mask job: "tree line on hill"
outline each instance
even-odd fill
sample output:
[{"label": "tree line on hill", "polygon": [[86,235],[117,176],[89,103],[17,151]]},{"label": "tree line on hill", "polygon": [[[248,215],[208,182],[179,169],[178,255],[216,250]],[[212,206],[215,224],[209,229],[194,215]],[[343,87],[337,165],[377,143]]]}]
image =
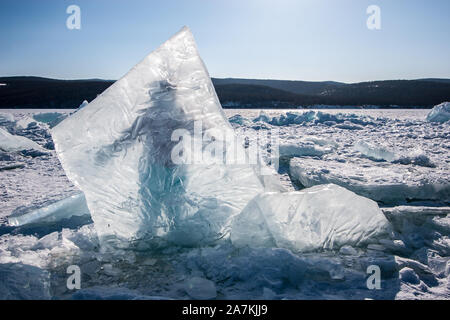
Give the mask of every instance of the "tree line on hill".
[{"label": "tree line on hill", "polygon": [[[417,107],[429,108],[444,101],[450,101],[450,79],[389,80],[348,84],[328,81],[324,82],[293,81],[283,80],[231,79],[218,79],[212,78],[213,82],[220,101],[224,107],[271,108],[311,107],[315,105],[346,106],[370,106],[391,107],[395,106],[408,108]],[[111,80],[90,79],[84,80],[62,80],[34,77],[1,77],[0,82],[0,108],[35,108],[64,109],[76,108],[85,100],[91,101],[115,82]]]}]

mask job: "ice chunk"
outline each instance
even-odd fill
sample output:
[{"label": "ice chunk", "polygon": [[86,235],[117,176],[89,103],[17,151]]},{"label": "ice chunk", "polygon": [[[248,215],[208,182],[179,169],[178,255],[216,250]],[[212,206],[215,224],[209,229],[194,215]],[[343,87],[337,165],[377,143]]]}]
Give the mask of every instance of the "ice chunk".
[{"label": "ice chunk", "polygon": [[436,166],[424,152],[420,148],[416,148],[406,153],[399,153],[397,154],[390,150],[386,146],[380,145],[376,146],[368,143],[366,141],[360,140],[354,145],[354,149],[370,159],[377,161],[385,161],[407,165],[411,164],[416,165],[432,168]]},{"label": "ice chunk", "polygon": [[[84,192],[97,232],[103,243],[110,239],[114,242],[118,239],[162,239],[188,246],[215,240],[228,234],[232,217],[241,211],[253,197],[264,189],[254,165],[241,164],[246,153],[242,145],[235,144],[236,164],[224,163],[223,159],[233,155],[224,144],[225,137],[234,137],[234,132],[222,109],[207,71],[199,55],[192,35],[188,28],[183,29],[153,52],[89,104],[60,123],[52,132],[55,148],[68,177]],[[223,153],[206,153],[213,139],[207,136],[214,137],[217,144],[224,146]],[[177,129],[190,134],[186,139],[172,136]],[[174,162],[172,152],[182,158],[178,164]],[[201,134],[195,135],[197,125]],[[192,145],[199,147],[192,151]]]},{"label": "ice chunk", "polygon": [[341,247],[339,251],[341,254],[346,255],[357,255],[357,252],[352,246],[346,245],[342,247]]},{"label": "ice chunk", "polygon": [[437,166],[431,161],[431,160],[424,152],[424,151],[419,148],[415,148],[415,149],[405,154],[400,155],[392,162],[397,163],[399,163],[404,165],[408,165],[411,164],[420,166],[433,168]]},{"label": "ice chunk", "polygon": [[427,116],[427,120],[431,122],[440,122],[442,123],[447,121],[450,120],[450,102],[444,102],[440,104],[435,106],[434,106]]},{"label": "ice chunk", "polygon": [[16,162],[12,162],[14,163],[9,163],[5,165],[0,165],[0,171],[13,170],[13,169],[24,168],[25,164],[24,163]]},{"label": "ice chunk", "polygon": [[280,157],[292,157],[313,156],[321,156],[327,153],[332,152],[332,149],[318,146],[313,143],[306,141],[307,142],[285,143],[279,145],[279,151]]},{"label": "ice chunk", "polygon": [[192,298],[202,300],[214,299],[217,295],[215,283],[209,280],[199,277],[194,277],[187,280],[185,284],[185,290]]},{"label": "ice chunk", "polygon": [[0,127],[0,150],[8,152],[20,152],[26,150],[32,150],[44,153],[48,151],[35,142],[25,137],[13,135]]},{"label": "ice chunk", "polygon": [[260,113],[257,117],[252,120],[255,122],[261,122],[259,121],[268,123],[272,120],[271,119],[267,114],[266,112],[262,111],[260,111]]},{"label": "ice chunk", "polygon": [[36,122],[35,119],[32,118],[26,115],[24,116],[16,122],[16,127],[19,129],[26,129],[30,126],[34,126]]},{"label": "ice chunk", "polygon": [[86,203],[86,201],[83,193],[79,193],[39,209],[33,210],[27,213],[13,214],[8,217],[8,223],[13,226],[20,226],[33,223],[44,223],[53,222],[64,219],[67,219],[73,216],[81,216],[90,214]]},{"label": "ice chunk", "polygon": [[239,125],[243,126],[247,126],[250,125],[250,120],[244,117],[239,114],[236,114],[228,119],[230,123]]},{"label": "ice chunk", "polygon": [[78,110],[83,108],[89,104],[90,103],[86,100],[84,100],[80,106],[79,105]]},{"label": "ice chunk", "polygon": [[413,269],[406,267],[399,271],[399,276],[402,281],[405,282],[413,284],[419,284],[420,282],[420,280],[418,276]]},{"label": "ice chunk", "polygon": [[20,263],[8,263],[4,264],[0,264],[0,300],[16,300],[37,299],[41,300],[46,299],[51,299],[50,290],[50,273],[47,271],[34,266],[32,266]]},{"label": "ice chunk", "polygon": [[333,249],[346,245],[361,245],[376,237],[383,235],[389,229],[389,223],[375,202],[369,199],[359,196],[354,193],[336,185],[329,184],[314,187],[295,192],[279,193],[263,193],[254,198],[234,221],[232,226],[231,237],[233,244],[239,247],[245,246],[270,247],[274,246],[290,249],[294,251],[310,251],[324,248]]},{"label": "ice chunk", "polygon": [[394,217],[407,216],[411,217],[416,216],[441,215],[450,215],[450,207],[437,207],[415,206],[398,206],[394,207],[388,208],[383,208],[383,212],[388,215]]},{"label": "ice chunk", "polygon": [[396,158],[395,153],[387,149],[386,147],[382,146],[374,146],[362,140],[360,140],[355,144],[354,149],[360,152],[364,155],[370,158],[372,158],[378,160],[392,161]]},{"label": "ice chunk", "polygon": [[10,125],[15,123],[15,119],[13,115],[10,113],[6,113],[0,112],[0,124],[1,126],[5,126]]},{"label": "ice chunk", "polygon": [[337,161],[305,158],[295,158],[290,161],[290,176],[293,181],[307,187],[323,184],[331,183],[339,185],[368,198],[385,203],[401,203],[410,200],[435,200],[448,201],[450,197],[450,181],[445,168],[437,168],[419,167],[411,168],[407,166],[382,162],[376,163],[366,163],[371,160],[346,162],[342,163]]}]

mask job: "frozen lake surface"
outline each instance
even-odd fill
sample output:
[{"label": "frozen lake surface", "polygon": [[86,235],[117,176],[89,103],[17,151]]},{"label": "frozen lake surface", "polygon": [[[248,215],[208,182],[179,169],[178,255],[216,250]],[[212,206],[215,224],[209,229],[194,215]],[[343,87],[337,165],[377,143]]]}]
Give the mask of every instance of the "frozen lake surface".
[{"label": "frozen lake surface", "polygon": [[[259,133],[273,129],[279,130],[280,142],[279,175],[286,190],[300,190],[319,185],[333,183],[377,202],[392,227],[391,234],[363,246],[345,246],[333,249],[322,247],[299,253],[293,248],[269,247],[254,248],[234,246],[228,239],[207,246],[191,248],[171,247],[153,248],[143,243],[134,250],[125,250],[112,255],[101,252],[91,219],[87,216],[76,216],[57,222],[18,227],[8,225],[8,217],[46,206],[80,191],[68,180],[55,153],[49,129],[74,110],[0,110],[0,125],[5,137],[14,136],[25,137],[39,145],[13,149],[0,139],[0,195],[0,298],[43,298],[66,299],[116,298],[147,299],[162,297],[180,299],[198,298],[241,299],[448,299],[450,295],[450,148],[450,123],[427,123],[428,110],[414,109],[279,110],[224,109],[236,133],[252,141]],[[82,290],[74,291],[66,288],[67,266],[79,265],[82,273]],[[381,289],[368,290],[366,283],[369,265],[379,266],[381,271]]]}]

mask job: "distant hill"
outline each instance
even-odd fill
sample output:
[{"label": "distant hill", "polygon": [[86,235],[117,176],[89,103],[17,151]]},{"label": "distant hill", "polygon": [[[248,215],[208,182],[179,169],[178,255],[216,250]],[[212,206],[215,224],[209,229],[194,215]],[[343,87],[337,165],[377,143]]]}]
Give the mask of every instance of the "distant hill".
[{"label": "distant hill", "polygon": [[[317,105],[346,106],[360,106],[375,105],[383,107],[431,107],[444,101],[450,101],[450,79],[391,80],[356,83],[349,84],[330,81],[320,82],[277,80],[237,79],[232,78],[224,79],[213,78],[212,80],[223,107],[231,107],[262,108],[266,107],[279,108],[305,107]],[[0,108],[76,108],[85,100],[91,101],[112,84],[113,80],[92,79],[78,80],[61,80],[36,77],[0,77]]]},{"label": "distant hill", "polygon": [[59,80],[36,77],[5,77],[0,79],[0,83],[5,83],[7,86],[0,86],[0,108],[56,108],[54,109],[76,108],[85,100],[92,101],[98,95],[111,85],[115,81],[109,81],[93,79],[87,80]]},{"label": "distant hill", "polygon": [[327,90],[330,90],[346,84],[343,83],[329,81],[323,82],[294,81],[286,80],[271,80],[249,79],[241,79],[229,78],[223,79],[213,78],[214,85],[226,85],[235,84],[254,85],[265,86],[286,91],[291,92],[296,94],[307,95],[318,95]]},{"label": "distant hill", "polygon": [[[212,79],[218,93],[223,92],[219,96],[222,103],[232,102],[236,102],[239,91],[237,90],[238,86],[242,86],[240,91],[244,90],[245,86],[252,92],[251,86],[266,86],[274,89],[286,91],[286,95],[280,99],[281,92],[277,91],[273,92],[273,100],[290,104],[307,106],[313,104],[351,106],[376,105],[386,107],[392,106],[411,107],[431,107],[444,101],[449,101],[450,97],[450,79],[393,80],[366,82],[348,84],[330,81],[324,82],[291,81],[281,80],[228,79],[227,79]],[[228,90],[221,90],[221,86],[228,86],[234,85],[235,93]],[[245,97],[242,97],[240,101],[245,102]],[[298,94],[294,97],[290,94]],[[263,99],[266,101],[271,99]],[[263,100],[262,97],[258,100]]]}]

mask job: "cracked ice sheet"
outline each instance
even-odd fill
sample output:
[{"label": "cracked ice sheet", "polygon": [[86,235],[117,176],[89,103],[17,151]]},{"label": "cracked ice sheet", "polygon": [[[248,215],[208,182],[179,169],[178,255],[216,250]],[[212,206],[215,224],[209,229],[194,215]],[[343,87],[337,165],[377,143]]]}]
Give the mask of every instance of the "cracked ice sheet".
[{"label": "cracked ice sheet", "polygon": [[[186,164],[175,165],[171,158],[171,153],[177,142],[170,140],[175,129],[184,129],[192,134],[195,121],[201,121],[202,129],[215,135],[217,131],[225,135],[234,136],[234,132],[222,110],[207,71],[199,55],[192,35],[188,29],[184,28],[147,57],[93,101],[66,119],[53,129],[52,134],[57,152],[68,177],[84,192],[97,232],[102,240],[150,238],[162,238],[181,245],[193,245],[214,240],[226,235],[232,217],[241,211],[248,201],[264,189],[253,166],[199,163],[195,165]],[[245,154],[242,146],[238,145],[238,154]]]}]

